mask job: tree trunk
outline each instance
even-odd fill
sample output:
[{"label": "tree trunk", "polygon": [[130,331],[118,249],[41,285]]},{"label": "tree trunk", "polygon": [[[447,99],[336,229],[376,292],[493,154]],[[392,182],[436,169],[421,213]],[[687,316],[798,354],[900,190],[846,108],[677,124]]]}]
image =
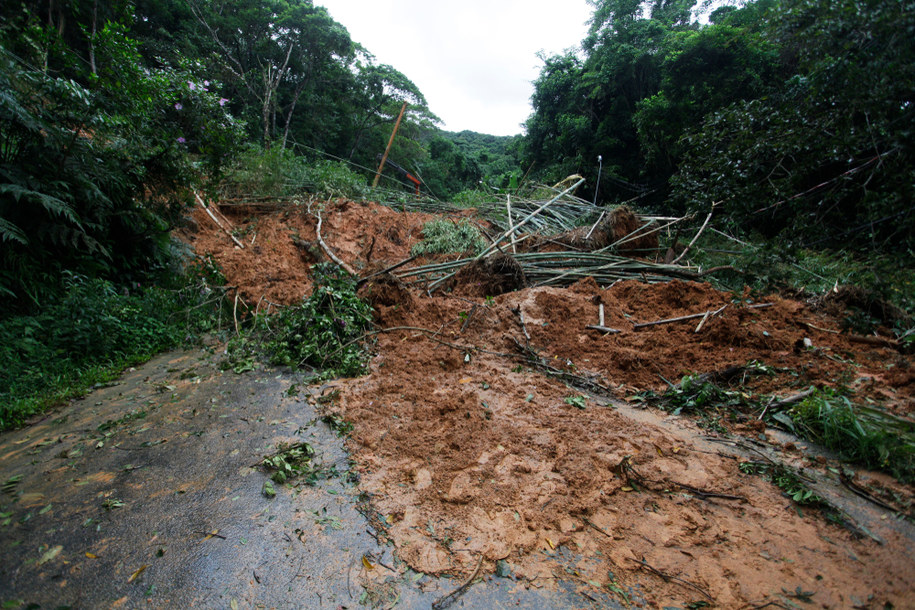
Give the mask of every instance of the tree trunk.
[{"label": "tree trunk", "polygon": [[285,119],[285,124],[282,142],[282,148],[285,149],[290,129],[292,115],[298,100],[305,86],[305,80],[297,87]]},{"label": "tree trunk", "polygon": [[89,40],[89,60],[91,72],[93,75],[97,75],[97,70],[95,58],[95,41],[97,30],[97,22],[98,0],[95,0],[93,6],[91,29]]}]

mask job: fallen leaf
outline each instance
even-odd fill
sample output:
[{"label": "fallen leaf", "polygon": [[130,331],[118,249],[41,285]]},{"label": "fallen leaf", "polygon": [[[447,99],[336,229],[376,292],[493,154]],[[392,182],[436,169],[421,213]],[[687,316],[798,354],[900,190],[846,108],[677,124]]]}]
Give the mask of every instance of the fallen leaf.
[{"label": "fallen leaf", "polygon": [[135,571],[132,574],[127,581],[128,584],[134,582],[145,570],[148,566],[148,564],[143,564]]},{"label": "fallen leaf", "polygon": [[629,486],[625,486],[620,489],[625,492],[630,492],[634,490],[634,488]]},{"label": "fallen leaf", "polygon": [[672,451],[675,454],[679,453],[680,449],[679,447],[674,447]]},{"label": "fallen leaf", "polygon": [[472,378],[468,377],[465,377],[459,380],[459,384],[464,384],[472,382]]},{"label": "fallen leaf", "polygon": [[98,557],[96,554],[89,552],[85,552],[85,555],[87,558],[94,559]]},{"label": "fallen leaf", "polygon": [[545,538],[545,540],[548,544],[551,549],[555,549],[555,545],[551,539],[547,538]]},{"label": "fallen leaf", "polygon": [[40,566],[52,560],[59,555],[62,550],[62,545],[56,545],[45,552],[41,557],[36,563],[36,565]]},{"label": "fallen leaf", "polygon": [[238,602],[234,597],[230,602],[230,606],[231,610],[238,610],[239,606]]},{"label": "fallen leaf", "polygon": [[363,555],[362,558],[362,562],[364,566],[367,570],[373,570],[375,566],[371,563],[365,555]]}]

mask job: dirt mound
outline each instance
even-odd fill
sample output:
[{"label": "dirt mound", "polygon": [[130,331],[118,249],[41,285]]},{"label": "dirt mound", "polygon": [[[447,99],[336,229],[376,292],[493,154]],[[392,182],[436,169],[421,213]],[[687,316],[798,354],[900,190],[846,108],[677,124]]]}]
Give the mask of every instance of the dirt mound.
[{"label": "dirt mound", "polygon": [[[225,213],[232,224],[232,232],[245,248],[237,246],[200,207],[194,209],[193,218],[199,230],[184,235],[200,256],[211,255],[226,277],[228,285],[237,287],[242,297],[250,303],[272,302],[283,305],[296,303],[311,293],[310,266],[327,258],[317,243],[315,208],[289,204],[270,213],[250,215],[233,208],[226,208]],[[378,203],[356,202],[341,199],[324,204],[322,214],[322,237],[332,251],[358,271],[381,264],[391,264],[409,256],[410,247],[420,239],[421,229],[433,216],[420,213],[400,213]]]},{"label": "dirt mound", "polygon": [[[564,244],[579,250],[592,251],[606,247],[619,241],[639,230],[644,225],[633,211],[627,206],[620,206],[610,211],[597,225],[592,232],[591,227],[581,227],[554,237],[544,244]],[[658,250],[658,239],[657,232],[639,236],[616,247],[617,252],[624,255],[649,256]]]},{"label": "dirt mound", "polygon": [[491,297],[522,289],[528,284],[523,271],[517,260],[510,256],[500,252],[489,257],[472,262],[459,270],[454,277],[450,285],[452,292],[457,295],[472,297]]}]

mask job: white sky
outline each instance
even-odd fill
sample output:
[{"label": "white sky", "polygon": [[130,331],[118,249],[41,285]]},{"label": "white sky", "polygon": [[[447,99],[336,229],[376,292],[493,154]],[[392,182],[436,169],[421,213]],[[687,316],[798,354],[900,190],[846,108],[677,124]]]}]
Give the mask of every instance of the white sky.
[{"label": "white sky", "polygon": [[435,0],[315,0],[315,4],[325,6],[333,18],[347,28],[352,39],[374,55],[378,63],[389,64],[413,81],[426,97],[430,110],[443,120],[442,128],[451,131],[469,130],[496,135],[514,135],[522,132],[522,123],[531,115],[530,98],[542,63],[535,54],[542,50],[551,55],[581,44],[592,11],[586,0],[465,0],[458,2]]}]

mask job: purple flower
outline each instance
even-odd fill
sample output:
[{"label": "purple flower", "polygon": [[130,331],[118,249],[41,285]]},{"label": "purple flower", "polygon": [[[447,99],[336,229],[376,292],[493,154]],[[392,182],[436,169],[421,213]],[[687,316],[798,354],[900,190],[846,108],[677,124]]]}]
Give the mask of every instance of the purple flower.
[{"label": "purple flower", "polygon": [[195,90],[195,85],[192,81],[188,81],[188,85],[190,90]]},{"label": "purple flower", "polygon": [[206,80],[204,82],[204,87],[208,87],[209,86],[209,82],[210,81]]},{"label": "purple flower", "polygon": [[183,137],[178,137],[177,140],[178,143],[183,144],[186,142],[185,138]]},{"label": "purple flower", "polygon": [[175,103],[174,108],[179,111],[183,109],[183,105],[179,102],[180,103]]},{"label": "purple flower", "polygon": [[229,100],[226,98],[220,98],[219,102],[218,102],[220,106],[224,106]]}]

